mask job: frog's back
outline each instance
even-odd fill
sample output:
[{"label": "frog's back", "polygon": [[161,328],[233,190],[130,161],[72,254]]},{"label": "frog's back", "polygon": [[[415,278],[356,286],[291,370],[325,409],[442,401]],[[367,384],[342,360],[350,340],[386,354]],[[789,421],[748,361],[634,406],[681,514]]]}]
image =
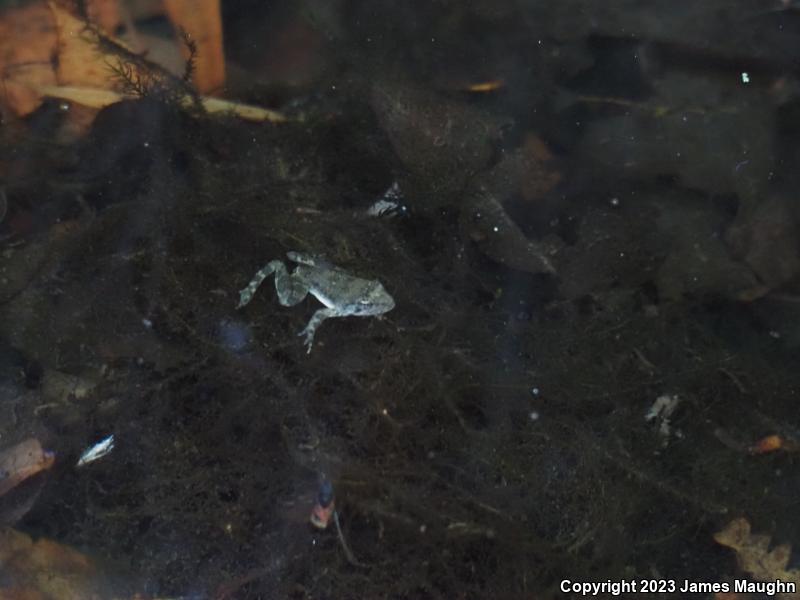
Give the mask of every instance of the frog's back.
[{"label": "frog's back", "polygon": [[325,269],[301,265],[297,267],[303,271],[302,277],[312,293],[321,301],[328,306],[334,306],[341,307],[357,300],[369,292],[372,282],[354,276],[340,269],[335,268]]}]

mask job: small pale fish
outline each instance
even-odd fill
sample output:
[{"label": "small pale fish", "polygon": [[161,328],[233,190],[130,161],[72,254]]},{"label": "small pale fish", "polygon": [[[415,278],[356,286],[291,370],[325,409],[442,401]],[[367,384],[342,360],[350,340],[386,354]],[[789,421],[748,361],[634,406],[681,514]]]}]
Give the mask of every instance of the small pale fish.
[{"label": "small pale fish", "polygon": [[107,455],[114,449],[115,443],[114,435],[112,434],[101,440],[92,446],[88,448],[82,453],[76,466],[81,467],[97,460]]}]

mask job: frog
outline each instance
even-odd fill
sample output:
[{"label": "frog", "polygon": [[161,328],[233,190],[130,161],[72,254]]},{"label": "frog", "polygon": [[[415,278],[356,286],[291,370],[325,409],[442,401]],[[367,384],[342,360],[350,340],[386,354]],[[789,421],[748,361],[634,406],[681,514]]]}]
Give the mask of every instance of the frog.
[{"label": "frog", "polygon": [[237,309],[241,309],[251,301],[257,289],[265,279],[274,273],[276,290],[279,302],[282,306],[291,307],[301,303],[309,293],[319,300],[325,307],[315,312],[304,329],[297,336],[303,336],[307,353],[311,352],[316,332],[321,323],[328,318],[354,316],[380,316],[395,308],[395,301],[379,281],[358,277],[318,257],[290,250],[286,257],[297,266],[289,273],[283,261],[275,259],[257,272],[248,285],[240,291],[240,298]]}]

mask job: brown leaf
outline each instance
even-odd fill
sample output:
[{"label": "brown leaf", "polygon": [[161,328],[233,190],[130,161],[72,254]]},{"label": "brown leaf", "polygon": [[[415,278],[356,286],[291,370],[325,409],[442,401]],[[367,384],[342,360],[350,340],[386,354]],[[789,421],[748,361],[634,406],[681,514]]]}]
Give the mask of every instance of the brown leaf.
[{"label": "brown leaf", "polygon": [[[714,539],[720,544],[733,549],[736,553],[740,568],[757,580],[766,581],[780,580],[784,582],[793,582],[800,586],[800,570],[795,569],[787,570],[792,547],[788,544],[779,545],[770,552],[770,536],[751,533],[750,523],[745,518],[739,518],[732,521],[722,530],[714,535]],[[800,599],[800,593],[782,595],[786,598]]]},{"label": "brown leaf", "polygon": [[0,562],[3,566],[3,586],[0,590],[0,598],[57,598],[61,600],[84,600],[109,596],[97,594],[105,584],[99,577],[91,560],[85,555],[70,547],[45,539],[35,541],[25,534],[10,528],[0,529]]},{"label": "brown leaf", "polygon": [[0,73],[2,77],[2,86],[0,86],[0,102],[16,115],[26,115],[35,110],[40,104],[40,98],[38,94],[27,87],[26,82],[51,85],[56,82],[51,60],[56,45],[57,35],[51,12],[45,3],[32,3],[25,6],[0,12]]},{"label": "brown leaf", "polygon": [[[165,0],[164,6],[170,19],[177,29],[183,29],[197,45],[197,52],[193,82],[197,90],[202,93],[220,91],[225,81],[225,67],[223,47],[221,9],[219,0],[207,0],[200,2],[193,0]],[[189,58],[188,48],[183,47],[184,58]]]},{"label": "brown leaf", "polygon": [[483,187],[479,187],[478,191],[465,197],[460,217],[460,225],[463,235],[477,244],[481,251],[487,256],[498,262],[511,268],[531,273],[555,273],[555,268],[552,262],[552,255],[557,251],[557,245],[550,240],[541,242],[528,239],[525,235],[509,216],[494,195]]},{"label": "brown leaf", "polygon": [[[371,105],[397,156],[412,176],[414,184],[430,204],[448,204],[461,192],[470,178],[488,166],[494,155],[496,143],[500,139],[503,122],[491,114],[465,102],[410,84],[386,81],[376,83],[371,90]],[[410,194],[420,202],[421,195],[412,189]],[[408,192],[409,185],[405,185],[403,190]]]},{"label": "brown leaf", "polygon": [[750,452],[753,454],[760,454],[769,453],[781,449],[784,445],[784,440],[780,435],[774,434],[760,439],[751,447]]},{"label": "brown leaf", "polygon": [[795,216],[794,201],[791,197],[774,196],[766,198],[750,210],[738,215],[736,223],[726,232],[726,239],[735,253],[756,273],[761,284],[751,289],[743,290],[740,296],[743,301],[752,301],[796,278],[800,272],[800,255],[797,251],[800,241],[800,230]]},{"label": "brown leaf", "polygon": [[[116,83],[107,58],[100,49],[98,33],[84,21],[52,2],[48,2],[56,24],[58,44],[57,49],[56,75],[58,84],[62,86],[80,86],[107,89],[113,89]],[[113,40],[121,46],[126,47],[120,40]]]},{"label": "brown leaf", "polygon": [[[0,12],[0,70],[3,79],[2,94],[2,103],[17,115],[24,116],[36,110],[41,103],[42,95],[40,88],[58,85],[71,85],[112,90],[116,83],[106,57],[99,49],[97,32],[67,10],[53,2],[35,2],[20,8]],[[111,19],[109,13],[103,12],[104,21]],[[103,3],[98,1],[90,5],[100,8]]]},{"label": "brown leaf", "polygon": [[17,486],[21,482],[38,473],[51,467],[54,461],[54,454],[44,450],[38,440],[30,438],[0,453],[0,496]]},{"label": "brown leaf", "polygon": [[[89,19],[93,23],[97,24],[105,33],[110,35],[114,33],[123,22],[123,12],[120,3],[121,0],[83,0],[85,9]],[[52,0],[68,11],[75,9],[75,0]]]},{"label": "brown leaf", "polygon": [[120,4],[120,0],[86,0],[87,11],[91,20],[96,23],[105,32],[111,36],[123,22],[122,9]]},{"label": "brown leaf", "polygon": [[800,444],[796,441],[777,434],[772,434],[758,440],[750,449],[751,454],[763,454],[781,450],[788,452],[797,452],[800,448]]},{"label": "brown leaf", "polygon": [[505,153],[499,163],[493,168],[489,178],[490,184],[495,192],[500,193],[502,197],[519,196],[526,202],[533,203],[545,197],[561,181],[562,176],[557,167],[557,161],[543,140],[533,133],[529,133],[521,146],[509,152]]}]

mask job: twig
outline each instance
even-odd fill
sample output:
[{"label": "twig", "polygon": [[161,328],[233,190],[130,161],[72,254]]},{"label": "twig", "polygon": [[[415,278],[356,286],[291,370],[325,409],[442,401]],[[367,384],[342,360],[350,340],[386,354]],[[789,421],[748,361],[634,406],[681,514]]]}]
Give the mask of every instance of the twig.
[{"label": "twig", "polygon": [[350,549],[346,541],[342,530],[340,524],[338,513],[335,509],[333,515],[338,538],[345,554],[347,560],[351,565],[362,568],[368,568],[368,565],[365,564],[358,561]]},{"label": "twig", "polygon": [[187,85],[191,85],[192,80],[196,71],[196,64],[198,52],[198,48],[196,42],[183,27],[180,27],[178,31],[179,38],[185,46],[188,52],[188,56],[185,63],[182,79]]},{"label": "twig", "polygon": [[739,391],[741,393],[745,395],[749,395],[749,391],[747,388],[735,374],[726,368],[722,367],[718,367],[718,372],[728,377]]},{"label": "twig", "polygon": [[655,373],[656,369],[655,365],[644,356],[644,355],[639,349],[634,347],[632,350],[637,359],[641,362],[645,369],[651,373]]}]

